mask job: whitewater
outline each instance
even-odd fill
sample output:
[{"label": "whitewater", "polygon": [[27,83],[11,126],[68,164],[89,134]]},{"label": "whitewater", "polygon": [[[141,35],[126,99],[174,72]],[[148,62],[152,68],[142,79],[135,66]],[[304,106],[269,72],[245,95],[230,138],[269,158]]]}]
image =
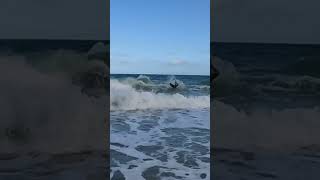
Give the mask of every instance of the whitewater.
[{"label": "whitewater", "polygon": [[[139,179],[210,179],[210,97],[209,76],[178,76],[156,75],[111,75],[110,82],[110,130],[111,168],[110,178],[116,179],[121,177]],[[180,84],[178,88],[174,90],[168,84],[173,81],[177,81]]]}]

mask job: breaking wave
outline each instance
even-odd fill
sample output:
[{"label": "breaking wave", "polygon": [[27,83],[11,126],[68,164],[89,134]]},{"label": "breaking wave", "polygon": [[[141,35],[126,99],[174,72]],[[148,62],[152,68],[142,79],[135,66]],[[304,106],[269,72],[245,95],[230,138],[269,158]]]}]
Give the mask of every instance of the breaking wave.
[{"label": "breaking wave", "polygon": [[[166,81],[162,82],[153,82],[148,76],[144,75],[140,75],[136,78],[132,77],[128,77],[124,79],[119,80],[121,83],[126,84],[130,86],[139,91],[148,91],[156,93],[175,93],[179,92],[181,93],[186,92],[189,90],[185,84],[184,83],[184,82],[178,79],[177,80],[175,76],[169,76]],[[177,88],[173,89],[170,87],[169,83],[173,83],[174,85],[175,80],[179,85]],[[197,86],[197,87],[201,89],[200,86]],[[206,88],[210,88],[208,85]]]},{"label": "breaking wave", "polygon": [[[136,88],[137,84],[142,85],[145,87],[155,87],[155,84],[147,84],[140,80],[137,80],[133,78],[130,78],[122,81],[115,79],[110,79],[110,110],[126,110],[147,109],[180,108],[206,108],[210,106],[210,99],[209,95],[205,96],[186,96],[179,93],[158,93],[154,91],[146,91]],[[164,85],[160,85],[161,89]]]},{"label": "breaking wave", "polygon": [[[71,77],[64,72],[73,72],[73,68],[69,65],[78,63],[73,61],[63,65],[62,59],[75,58],[79,56],[71,52],[57,55],[53,55],[52,59],[43,59],[43,63],[39,62],[30,63],[25,56],[0,56],[0,81],[1,85],[0,92],[0,117],[1,121],[0,130],[0,142],[1,152],[23,152],[27,151],[46,152],[62,152],[88,150],[105,150],[103,141],[105,128],[104,126],[105,112],[105,108],[108,97],[95,100],[81,93],[80,88],[72,83]],[[53,67],[52,71],[48,70],[47,67]],[[60,61],[55,59],[61,57]],[[48,64],[43,64],[47,60]],[[82,63],[79,69],[83,67]],[[58,66],[57,62],[61,62]]]},{"label": "breaking wave", "polygon": [[220,59],[221,58],[215,57],[214,56],[212,64],[214,65],[219,72],[219,76],[215,79],[214,83],[214,87],[213,91],[212,91],[215,96],[223,96],[227,94],[232,93],[235,89],[241,85],[239,79],[240,81],[240,74],[232,63],[228,61]]}]

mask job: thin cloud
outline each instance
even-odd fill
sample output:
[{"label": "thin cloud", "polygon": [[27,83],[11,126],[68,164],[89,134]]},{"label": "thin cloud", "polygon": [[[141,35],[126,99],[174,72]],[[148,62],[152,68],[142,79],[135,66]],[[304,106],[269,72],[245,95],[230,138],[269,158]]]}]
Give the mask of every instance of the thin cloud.
[{"label": "thin cloud", "polygon": [[183,65],[188,64],[188,62],[184,60],[180,59],[176,59],[171,61],[170,60],[169,65]]},{"label": "thin cloud", "polygon": [[119,63],[124,64],[129,64],[129,61],[125,60],[120,60]]}]

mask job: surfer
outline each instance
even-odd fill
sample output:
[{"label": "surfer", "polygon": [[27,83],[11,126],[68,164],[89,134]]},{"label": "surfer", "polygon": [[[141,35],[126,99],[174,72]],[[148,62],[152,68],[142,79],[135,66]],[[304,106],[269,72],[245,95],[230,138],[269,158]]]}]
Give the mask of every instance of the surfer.
[{"label": "surfer", "polygon": [[[211,61],[210,68],[210,75],[211,73],[210,79],[211,89],[210,87],[211,91],[211,94],[214,95],[215,91],[214,89],[216,89],[215,82],[216,79],[219,75],[220,74],[217,68],[216,67],[216,61],[215,63],[217,56],[214,54]],[[212,95],[211,97],[213,97]]]},{"label": "surfer", "polygon": [[216,57],[214,54],[213,59],[211,65],[211,72],[212,76],[211,77],[211,81],[214,80],[219,76],[219,72],[217,68],[215,67],[214,62],[216,58]]},{"label": "surfer", "polygon": [[180,85],[176,82],[176,79],[174,84],[170,83],[169,83],[171,87],[175,89],[176,88]]},{"label": "surfer", "polygon": [[213,64],[211,67],[213,72],[212,73],[212,80],[214,80],[219,76],[219,72],[215,67]]}]

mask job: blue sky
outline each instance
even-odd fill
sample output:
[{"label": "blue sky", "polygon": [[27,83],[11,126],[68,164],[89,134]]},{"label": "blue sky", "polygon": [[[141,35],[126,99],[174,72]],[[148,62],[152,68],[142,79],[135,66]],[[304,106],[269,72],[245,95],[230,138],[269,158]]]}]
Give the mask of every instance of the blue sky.
[{"label": "blue sky", "polygon": [[111,61],[111,74],[190,74],[209,75],[210,53],[210,0],[110,0],[110,39]]}]

